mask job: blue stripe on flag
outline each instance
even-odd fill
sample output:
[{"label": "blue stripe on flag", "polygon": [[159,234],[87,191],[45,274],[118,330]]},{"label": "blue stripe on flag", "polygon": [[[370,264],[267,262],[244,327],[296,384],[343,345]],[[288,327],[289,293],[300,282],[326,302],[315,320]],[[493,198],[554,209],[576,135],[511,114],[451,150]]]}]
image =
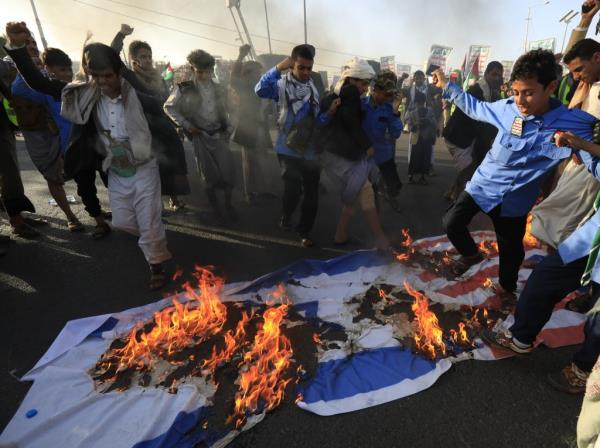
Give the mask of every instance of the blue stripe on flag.
[{"label": "blue stripe on flag", "polygon": [[99,327],[87,336],[90,337],[102,338],[102,333],[108,331],[112,330],[117,324],[119,321],[115,318],[111,316]]},{"label": "blue stripe on flag", "polygon": [[363,250],[353,252],[328,260],[301,260],[260,278],[256,280],[238,293],[242,294],[256,292],[264,288],[271,288],[282,282],[284,283],[291,279],[300,279],[321,274],[334,275],[354,271],[363,267],[369,267],[385,265],[390,262],[390,257],[382,254],[374,250]]},{"label": "blue stripe on flag", "polygon": [[314,377],[308,384],[299,386],[298,391],[302,394],[304,402],[308,404],[320,401],[328,401],[341,399],[391,386],[408,379],[415,379],[432,371],[437,366],[435,362],[413,354],[410,349],[402,347],[389,347],[356,353],[351,357],[320,363]]},{"label": "blue stripe on flag", "polygon": [[202,407],[190,412],[179,412],[170,428],[164,433],[153,439],[136,443],[133,448],[193,448],[199,443],[207,440],[208,432],[201,427],[201,421],[207,416],[209,411],[207,407]]}]

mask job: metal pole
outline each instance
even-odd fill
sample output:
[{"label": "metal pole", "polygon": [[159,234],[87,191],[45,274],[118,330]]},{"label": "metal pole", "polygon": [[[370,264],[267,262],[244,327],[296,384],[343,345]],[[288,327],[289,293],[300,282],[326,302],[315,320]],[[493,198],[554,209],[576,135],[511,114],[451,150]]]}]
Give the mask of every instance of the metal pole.
[{"label": "metal pole", "polygon": [[247,41],[251,48],[251,54],[254,60],[255,58],[256,60],[256,54],[252,40],[247,27],[240,9],[239,6],[235,6],[238,13],[242,26],[246,35]]},{"label": "metal pole", "polygon": [[307,28],[306,9],[306,0],[303,0],[304,19],[304,39],[306,45],[307,43]]},{"label": "metal pole", "polygon": [[47,47],[47,44],[43,31],[41,23],[39,19],[35,5],[34,0],[30,0],[31,5],[34,15],[39,33],[40,33],[40,38],[44,49],[48,48]]},{"label": "metal pole", "polygon": [[528,9],[528,16],[526,20],[526,30],[525,35],[523,52],[525,53],[527,52],[528,36],[529,28],[529,24],[531,20],[531,5]]},{"label": "metal pole", "polygon": [[242,45],[245,43],[236,19],[234,14],[231,8],[229,8],[231,15],[235,25],[237,31],[239,36],[239,39]]},{"label": "metal pole", "polygon": [[565,29],[564,33],[563,38],[561,49],[561,53],[563,52],[566,38],[567,30],[568,30],[569,22],[565,21]]},{"label": "metal pole", "polygon": [[264,0],[264,6],[266,22],[267,32],[268,41],[269,49],[269,53],[272,54],[271,38],[270,33],[269,21],[268,17],[267,4],[266,0]]}]

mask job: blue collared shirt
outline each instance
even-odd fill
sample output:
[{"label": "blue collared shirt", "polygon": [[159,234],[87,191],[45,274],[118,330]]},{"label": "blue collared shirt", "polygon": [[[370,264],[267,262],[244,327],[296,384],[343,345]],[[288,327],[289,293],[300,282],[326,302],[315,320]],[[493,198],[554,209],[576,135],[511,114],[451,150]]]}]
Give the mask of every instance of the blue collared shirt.
[{"label": "blue collared shirt", "polygon": [[26,98],[34,103],[41,104],[46,106],[59,130],[60,147],[62,152],[65,153],[67,148],[72,127],[72,123],[64,118],[60,115],[61,105],[61,100],[55,100],[52,96],[41,93],[30,88],[19,73],[12,84],[11,89],[12,95]]},{"label": "blue collared shirt", "polygon": [[[301,158],[308,160],[317,160],[317,155],[313,145],[309,146],[306,150],[303,155],[289,148],[285,143],[288,132],[289,133],[293,123],[299,121],[307,115],[310,111],[310,106],[308,102],[301,107],[297,114],[292,113],[290,107],[284,124],[279,130],[275,145],[275,150],[277,154]],[[279,103],[279,87],[278,82],[281,78],[281,73],[274,67],[263,74],[255,88],[255,92],[260,98],[273,100]],[[317,116],[321,117],[322,113]]]},{"label": "blue collared shirt", "polygon": [[[575,231],[564,241],[559,245],[558,250],[562,260],[566,264],[589,255],[596,232],[600,226],[600,212],[596,212],[596,214]],[[600,256],[593,267],[591,279],[596,283],[600,283]]]},{"label": "blue collared shirt", "polygon": [[[473,119],[494,125],[499,131],[492,147],[468,184],[466,190],[485,213],[500,205],[502,216],[511,217],[524,216],[529,212],[538,196],[546,173],[563,160],[569,158],[573,152],[570,147],[558,147],[551,142],[552,137],[557,130],[569,131],[586,140],[592,140],[592,125],[597,119],[591,115],[578,109],[569,110],[557,100],[551,99],[551,109],[542,116],[532,116],[522,117],[512,97],[491,103],[479,101],[453,84],[448,84],[443,93],[444,98],[449,99],[467,115]],[[600,177],[599,159],[583,151],[575,151],[591,173],[596,177]],[[516,118],[523,118],[522,133],[519,137],[510,133]]]},{"label": "blue collared shirt", "polygon": [[387,102],[379,106],[375,106],[372,101],[371,97],[365,97],[361,99],[362,103],[363,119],[363,127],[373,145],[374,151],[374,159],[376,164],[380,164],[394,158],[395,156],[395,145],[402,132],[403,125],[398,115],[394,115],[393,107],[391,103]]}]

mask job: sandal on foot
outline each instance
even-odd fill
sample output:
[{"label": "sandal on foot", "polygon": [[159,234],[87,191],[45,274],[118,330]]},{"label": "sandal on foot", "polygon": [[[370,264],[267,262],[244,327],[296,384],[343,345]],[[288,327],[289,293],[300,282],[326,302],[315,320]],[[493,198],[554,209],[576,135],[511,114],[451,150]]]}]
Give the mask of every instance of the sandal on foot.
[{"label": "sandal on foot", "polygon": [[548,374],[547,379],[551,386],[560,391],[572,394],[582,394],[585,392],[587,380],[590,374],[582,370],[573,363],[560,371],[559,371]]},{"label": "sandal on foot", "polygon": [[111,231],[111,230],[110,226],[106,223],[102,224],[98,224],[94,229],[91,234],[93,239],[98,240],[103,238],[107,236]]},{"label": "sandal on foot", "polygon": [[157,290],[161,289],[168,283],[169,279],[167,275],[164,270],[156,271],[151,270],[151,274],[149,286],[150,290]]},{"label": "sandal on foot", "polygon": [[68,230],[71,232],[80,232],[84,230],[84,225],[78,220],[74,220],[72,221],[68,221]]}]

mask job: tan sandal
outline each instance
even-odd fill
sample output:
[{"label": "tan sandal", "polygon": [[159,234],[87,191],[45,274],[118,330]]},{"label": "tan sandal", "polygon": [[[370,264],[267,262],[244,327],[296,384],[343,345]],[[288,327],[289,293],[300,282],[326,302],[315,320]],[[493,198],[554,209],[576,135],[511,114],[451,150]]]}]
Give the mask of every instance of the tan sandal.
[{"label": "tan sandal", "polygon": [[71,232],[80,232],[85,230],[84,226],[79,220],[76,220],[72,221],[68,221],[68,230]]}]

